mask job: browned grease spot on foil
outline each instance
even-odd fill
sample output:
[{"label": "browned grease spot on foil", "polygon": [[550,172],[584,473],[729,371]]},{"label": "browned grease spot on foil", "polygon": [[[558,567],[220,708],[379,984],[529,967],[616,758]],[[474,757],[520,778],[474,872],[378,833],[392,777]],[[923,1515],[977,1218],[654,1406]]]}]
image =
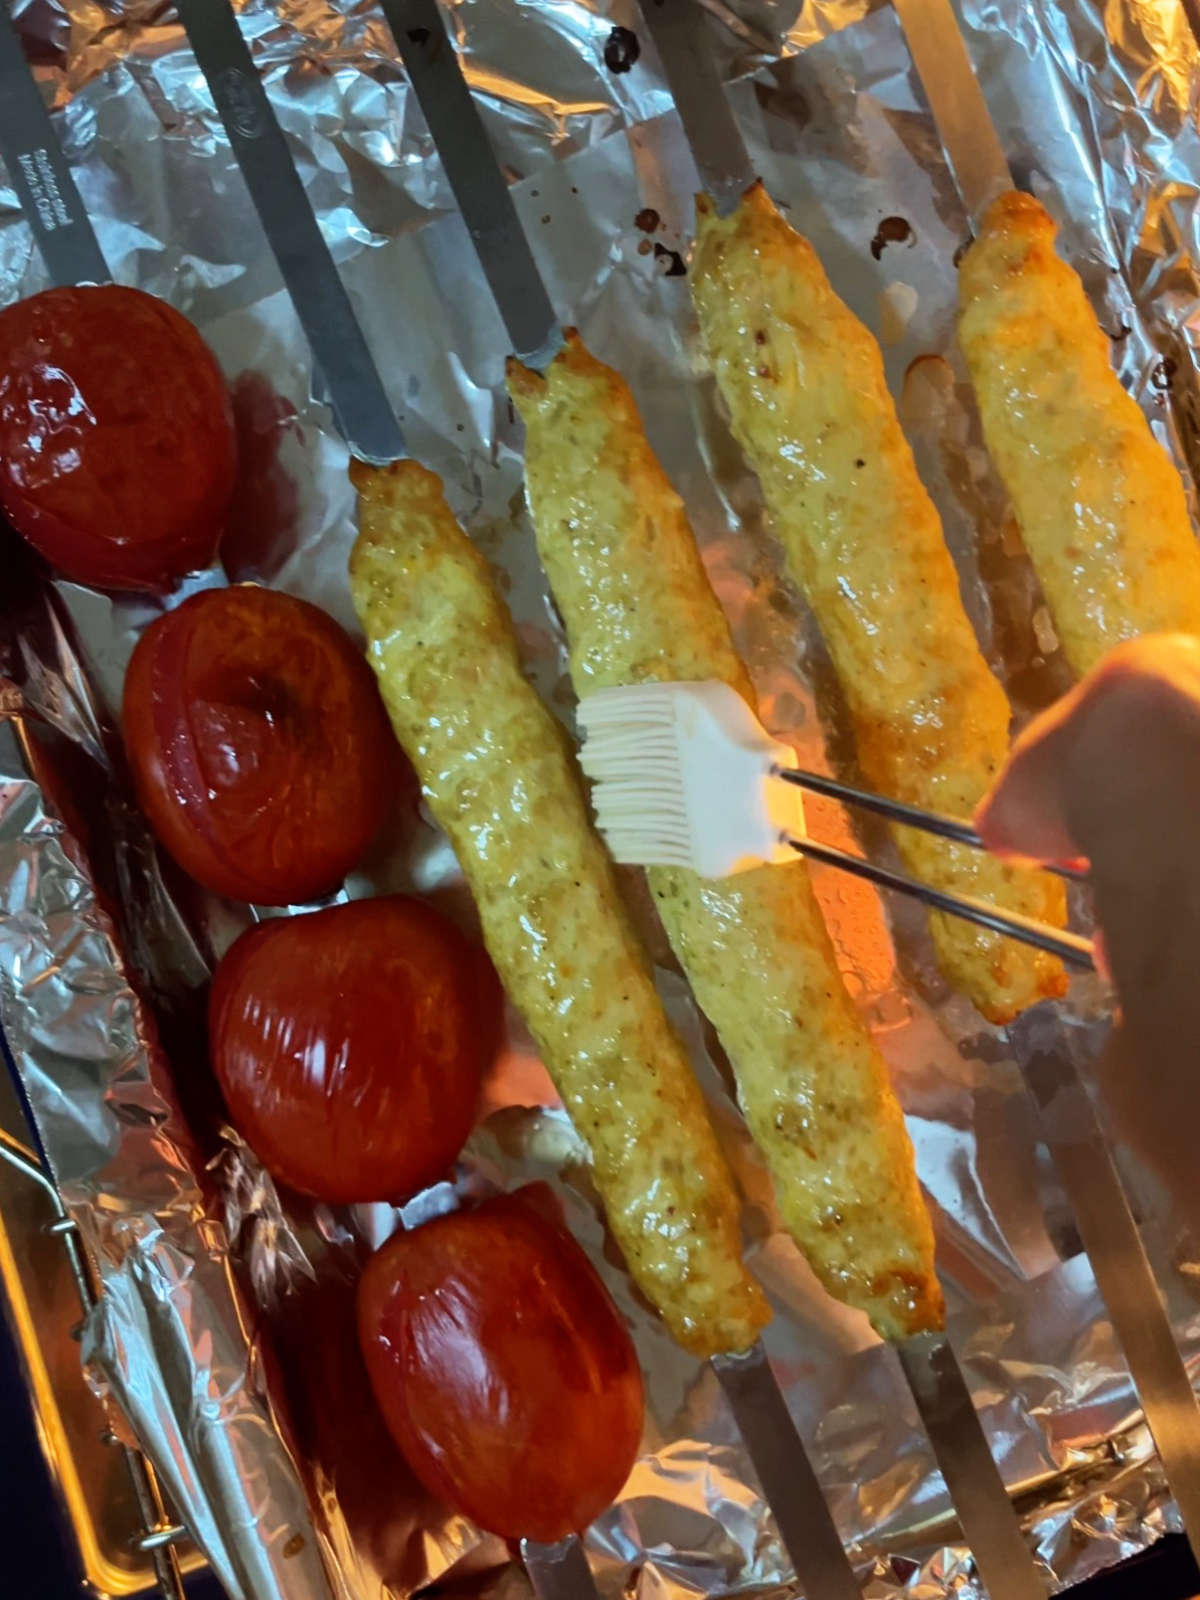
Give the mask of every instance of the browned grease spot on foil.
[{"label": "browned grease spot on foil", "polygon": [[914,359],[906,370],[902,386],[901,409],[903,414],[918,417],[923,425],[932,421],[939,429],[944,426],[949,408],[953,401],[955,382],[953,370],[944,358],[936,354],[924,354]]},{"label": "browned grease spot on foil", "polygon": [[616,75],[630,71],[640,57],[640,42],[634,31],[619,25],[612,27],[604,48],[603,56],[606,67]]},{"label": "browned grease spot on foil", "polygon": [[637,228],[646,233],[654,233],[660,225],[661,219],[659,212],[651,207],[645,207],[636,214],[634,221]]},{"label": "browned grease spot on foil", "polygon": [[880,260],[884,249],[890,244],[912,243],[915,239],[913,229],[907,220],[900,216],[890,216],[882,219],[871,242],[870,251],[875,260]]}]

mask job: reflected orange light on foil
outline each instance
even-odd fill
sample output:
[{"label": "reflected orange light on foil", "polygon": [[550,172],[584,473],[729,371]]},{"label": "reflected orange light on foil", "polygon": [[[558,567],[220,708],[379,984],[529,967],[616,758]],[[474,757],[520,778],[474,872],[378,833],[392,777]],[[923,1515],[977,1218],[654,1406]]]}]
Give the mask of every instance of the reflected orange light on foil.
[{"label": "reflected orange light on foil", "polygon": [[[897,989],[895,950],[879,893],[872,885],[845,872],[813,863],[810,867],[813,885],[851,995],[859,1005]],[[851,828],[847,812],[840,804],[822,796],[805,794],[805,807],[808,829],[813,838],[854,853],[862,853],[862,846]]]}]

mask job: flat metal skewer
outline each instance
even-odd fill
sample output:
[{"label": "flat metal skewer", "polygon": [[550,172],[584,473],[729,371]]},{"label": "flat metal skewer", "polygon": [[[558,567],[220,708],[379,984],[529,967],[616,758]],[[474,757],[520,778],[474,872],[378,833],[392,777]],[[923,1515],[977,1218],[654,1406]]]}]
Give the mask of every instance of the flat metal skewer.
[{"label": "flat metal skewer", "polygon": [[1167,1315],[1165,1303],[1092,1100],[1069,1057],[1060,1018],[1045,1004],[1025,1014],[1008,1031],[1014,1055],[1039,1110],[1040,1127],[1071,1205],[1100,1292],[1125,1357],[1194,1556],[1200,1558],[1200,1407]]},{"label": "flat metal skewer", "polygon": [[711,1363],[727,1399],[773,1515],[783,1544],[808,1600],[861,1600],[861,1586],[853,1571],[814,1470],[759,1339],[746,1353],[715,1356]]},{"label": "flat metal skewer", "polygon": [[583,1600],[598,1593],[587,1560],[581,1539],[573,1536],[550,1545],[523,1538],[519,1546],[522,1560],[537,1600]]},{"label": "flat metal skewer", "polygon": [[18,35],[6,5],[0,9],[0,152],[16,191],[19,203],[53,283],[57,286],[111,281],[111,276]]},{"label": "flat metal skewer", "polygon": [[545,365],[561,345],[563,335],[507,185],[500,174],[481,117],[443,23],[438,0],[379,0],[491,291],[503,315],[514,352],[531,366]]},{"label": "flat metal skewer", "polygon": [[938,135],[961,197],[973,223],[978,221],[994,199],[1014,187],[1007,157],[994,126],[950,0],[892,0],[921,83],[928,100]]},{"label": "flat metal skewer", "polygon": [[706,192],[710,195],[720,215],[731,212],[758,177],[733,113],[704,32],[707,25],[701,9],[689,0],[642,0],[641,9],[660,57],[669,88]]},{"label": "flat metal skewer", "polygon": [[234,13],[225,0],[178,0],[177,11],[208,86],[266,235],[328,391],[337,425],[354,453],[365,461],[383,465],[407,455],[403,436],[348,295],[335,266]]},{"label": "flat metal skewer", "polygon": [[901,1341],[895,1346],[905,1375],[932,1444],[935,1456],[991,1600],[1046,1600],[1049,1586],[1034,1564],[953,1350],[944,1333],[925,1333]]}]

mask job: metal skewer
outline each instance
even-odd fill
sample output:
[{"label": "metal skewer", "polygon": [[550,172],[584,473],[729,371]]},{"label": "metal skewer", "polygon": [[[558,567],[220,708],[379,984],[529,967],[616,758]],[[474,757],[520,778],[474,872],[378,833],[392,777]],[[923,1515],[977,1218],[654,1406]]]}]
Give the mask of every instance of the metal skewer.
[{"label": "metal skewer", "polygon": [[1200,1407],[1168,1318],[1165,1303],[1092,1101],[1070,1059],[1061,1021],[1046,1004],[1025,1014],[1007,1030],[1013,1052],[1039,1110],[1039,1124],[1073,1209],[1096,1282],[1124,1354],[1194,1555],[1200,1560]]},{"label": "metal skewer", "polygon": [[924,1333],[899,1342],[896,1347],[909,1387],[934,1447],[937,1462],[991,1600],[1031,1600],[1048,1595],[1048,1586],[1033,1562],[953,1350],[944,1333]]},{"label": "metal skewer", "polygon": [[973,223],[979,220],[993,200],[1014,186],[1007,159],[976,76],[963,37],[949,0],[892,0],[930,108],[938,135],[961,197]]},{"label": "metal skewer", "polygon": [[667,83],[704,186],[722,216],[732,211],[758,176],[730,106],[723,83],[705,39],[703,14],[691,0],[643,0],[641,10],[658,51]]},{"label": "metal skewer", "polygon": [[54,285],[110,282],[111,276],[19,38],[6,5],[0,9],[0,151],[24,214]]},{"label": "metal skewer", "polygon": [[[507,186],[497,171],[482,119],[443,23],[437,0],[378,0],[395,42],[495,301],[502,311],[514,352],[530,365],[544,365],[562,344],[562,333]],[[478,160],[480,150],[487,152],[487,161]]]},{"label": "metal skewer", "polygon": [[774,1516],[781,1540],[810,1600],[861,1600],[861,1587],[851,1567],[838,1531],[826,1506],[818,1480],[759,1340],[744,1354],[715,1356],[711,1361]]},{"label": "metal skewer", "polygon": [[408,455],[404,439],[346,291],[332,259],[232,10],[218,0],[179,0],[178,14],[207,82],[262,225],[328,391],[338,428],[356,457],[382,465]]},{"label": "metal skewer", "polygon": [[521,1539],[519,1546],[522,1560],[537,1600],[586,1600],[597,1593],[581,1540],[573,1535],[549,1546],[529,1539]]}]

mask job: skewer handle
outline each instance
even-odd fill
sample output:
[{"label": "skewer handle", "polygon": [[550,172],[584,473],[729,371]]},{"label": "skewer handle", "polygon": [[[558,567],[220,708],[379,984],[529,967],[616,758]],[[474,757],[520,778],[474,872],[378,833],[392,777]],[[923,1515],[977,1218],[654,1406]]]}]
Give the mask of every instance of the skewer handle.
[{"label": "skewer handle", "polygon": [[530,366],[547,365],[562,343],[562,332],[506,182],[436,0],[379,0],[456,201],[516,354]]},{"label": "skewer handle", "polygon": [[1170,1323],[1164,1299],[1091,1098],[1072,1062],[1061,1021],[1046,1007],[1020,1018],[1010,1031],[1015,1057],[1038,1106],[1043,1133],[1074,1214],[1098,1286],[1124,1352],[1193,1553],[1200,1560],[1200,1408]]},{"label": "skewer handle", "polygon": [[885,888],[897,891],[919,900],[926,905],[1056,955],[1067,964],[1085,970],[1095,970],[1095,953],[1092,941],[1014,912],[1003,912],[986,902],[952,894],[856,855],[811,839],[788,836],[787,843],[806,858],[843,870]]},{"label": "skewer handle", "polygon": [[1049,1591],[1022,1533],[953,1350],[943,1333],[922,1333],[898,1343],[896,1350],[971,1551],[990,1600],[1046,1600]]},{"label": "skewer handle", "polygon": [[0,152],[53,284],[57,286],[109,282],[111,276],[29,63],[6,5],[0,13]]},{"label": "skewer handle", "polygon": [[[896,799],[871,792],[807,769],[776,767],[772,775],[806,791],[822,795],[880,816],[890,821],[978,849],[986,850],[987,846],[972,825],[958,818],[921,808]],[[1086,881],[1086,871],[1055,863],[1043,863],[1038,868],[1072,881]]]},{"label": "skewer handle", "polygon": [[781,1538],[807,1600],[862,1600],[862,1592],[812,1466],[759,1340],[747,1352],[713,1357],[712,1366],[722,1386],[772,1512]]},{"label": "skewer handle", "polygon": [[367,461],[386,464],[407,454],[403,436],[351,303],[307,197],[282,130],[228,0],[179,0],[177,11],[214,102],[265,233],[331,399],[335,419],[353,454]]}]

